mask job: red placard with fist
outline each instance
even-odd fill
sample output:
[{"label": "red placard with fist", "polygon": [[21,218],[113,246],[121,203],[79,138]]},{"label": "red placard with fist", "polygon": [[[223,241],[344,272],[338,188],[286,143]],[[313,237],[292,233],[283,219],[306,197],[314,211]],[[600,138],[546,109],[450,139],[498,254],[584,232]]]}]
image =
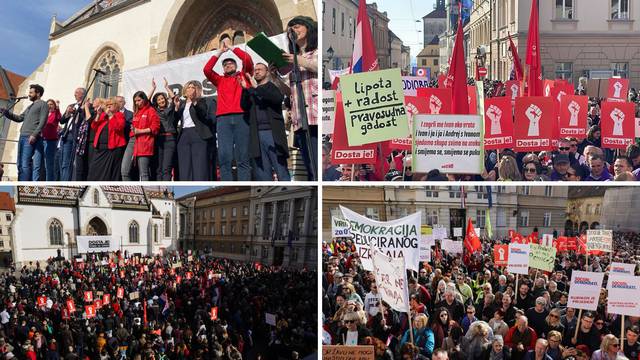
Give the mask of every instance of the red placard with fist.
[{"label": "red placard with fist", "polygon": [[634,142],[635,132],[635,107],[633,103],[625,102],[608,102],[602,103],[601,116],[601,136],[603,148],[618,149],[626,149],[626,147]]},{"label": "red placard with fist", "polygon": [[552,148],[551,141],[557,121],[557,117],[554,110],[553,99],[549,97],[522,97],[516,99],[514,131],[515,143],[514,150],[518,152],[525,152],[551,150]]},{"label": "red placard with fist", "polygon": [[485,129],[484,146],[485,150],[512,148],[514,144],[513,133],[514,129],[513,124],[512,108],[510,99],[507,97],[496,97],[486,99],[484,103],[485,113]]}]

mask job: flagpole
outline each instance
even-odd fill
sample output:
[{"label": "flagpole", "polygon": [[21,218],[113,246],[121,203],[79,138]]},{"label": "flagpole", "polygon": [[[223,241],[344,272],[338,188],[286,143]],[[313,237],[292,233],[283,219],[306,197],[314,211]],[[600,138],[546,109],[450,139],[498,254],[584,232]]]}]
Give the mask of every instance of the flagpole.
[{"label": "flagpole", "polygon": [[579,309],[578,319],[577,320],[576,325],[576,329],[574,335],[574,340],[575,338],[577,343],[577,338],[578,332],[580,325],[580,321],[582,314],[582,309]]},{"label": "flagpole", "polygon": [[409,311],[407,312],[409,321],[410,333],[410,340],[413,345],[415,345],[414,342],[413,330],[412,323],[411,313],[411,309],[409,307]]},{"label": "flagpole", "polygon": [[514,294],[515,292],[514,300],[514,304],[517,304],[518,294],[518,284],[519,274],[516,274],[515,285]]},{"label": "flagpole", "polygon": [[624,350],[624,325],[625,315],[622,315],[621,322],[621,328],[620,345],[620,351],[623,352]]}]

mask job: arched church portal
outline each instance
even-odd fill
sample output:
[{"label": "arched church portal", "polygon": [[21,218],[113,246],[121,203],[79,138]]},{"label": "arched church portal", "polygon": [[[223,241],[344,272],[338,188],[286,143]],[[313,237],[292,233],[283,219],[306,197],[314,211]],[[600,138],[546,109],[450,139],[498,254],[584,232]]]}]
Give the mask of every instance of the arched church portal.
[{"label": "arched church portal", "polygon": [[89,222],[87,226],[86,233],[87,235],[92,236],[105,235],[109,235],[109,232],[107,227],[103,220],[97,217],[93,217]]}]

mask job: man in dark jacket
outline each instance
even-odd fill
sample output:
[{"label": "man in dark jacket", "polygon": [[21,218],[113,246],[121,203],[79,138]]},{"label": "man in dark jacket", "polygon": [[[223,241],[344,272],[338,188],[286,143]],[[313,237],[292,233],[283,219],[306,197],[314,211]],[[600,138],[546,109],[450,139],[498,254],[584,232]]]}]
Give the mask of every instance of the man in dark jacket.
[{"label": "man in dark jacket", "polygon": [[575,327],[568,328],[566,334],[572,335],[566,337],[568,340],[566,345],[576,347],[580,345],[585,345],[593,352],[599,349],[601,341],[600,336],[597,330],[593,325],[594,319],[595,318],[594,314],[590,312],[585,312],[579,322],[580,327],[576,337],[574,336],[575,332]]},{"label": "man in dark jacket", "polygon": [[255,164],[254,169],[255,180],[262,181],[273,181],[273,172],[275,172],[279,181],[290,181],[290,176],[287,166],[287,160],[289,156],[288,147],[282,113],[282,107],[283,95],[278,88],[268,79],[268,69],[265,64],[259,63],[254,66],[254,78],[250,78],[250,84],[244,77],[240,77],[243,88],[241,103],[242,108],[250,114],[250,141],[249,150]]},{"label": "man in dark jacket", "polygon": [[71,181],[74,170],[74,164],[76,140],[77,132],[80,125],[84,120],[85,114],[83,107],[82,101],[86,93],[86,89],[80,87],[75,90],[74,95],[76,102],[68,106],[59,123],[64,125],[59,141],[59,147],[61,151],[60,162],[61,173],[60,178],[61,181]]}]

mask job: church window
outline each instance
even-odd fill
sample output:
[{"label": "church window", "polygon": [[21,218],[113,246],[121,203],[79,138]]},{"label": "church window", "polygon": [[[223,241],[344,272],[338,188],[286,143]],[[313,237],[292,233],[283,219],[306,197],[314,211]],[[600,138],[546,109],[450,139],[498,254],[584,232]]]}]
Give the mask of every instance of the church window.
[{"label": "church window", "polygon": [[99,191],[96,189],[94,189],[93,192],[93,204],[95,205],[99,205]]},{"label": "church window", "polygon": [[62,225],[60,221],[59,220],[54,218],[50,221],[49,226],[49,237],[50,245],[63,245],[62,229]]},{"label": "church window", "polygon": [[171,217],[169,213],[166,213],[164,219],[164,237],[167,238],[171,236]]},{"label": "church window", "polygon": [[137,222],[136,221],[132,221],[129,225],[129,242],[132,243],[139,243],[139,226]]},{"label": "church window", "polygon": [[107,49],[99,56],[92,69],[99,69],[105,73],[98,75],[94,84],[93,98],[108,98],[118,95],[119,84],[121,75],[121,64],[118,53],[111,49]]}]

